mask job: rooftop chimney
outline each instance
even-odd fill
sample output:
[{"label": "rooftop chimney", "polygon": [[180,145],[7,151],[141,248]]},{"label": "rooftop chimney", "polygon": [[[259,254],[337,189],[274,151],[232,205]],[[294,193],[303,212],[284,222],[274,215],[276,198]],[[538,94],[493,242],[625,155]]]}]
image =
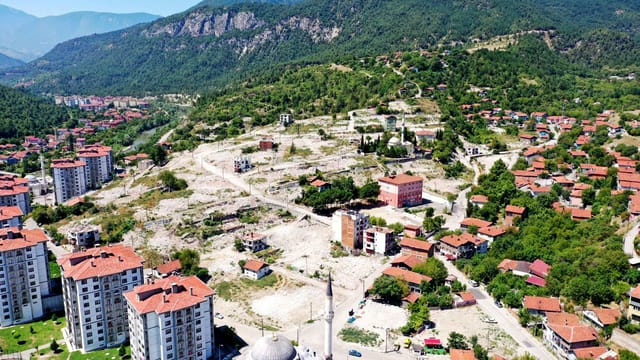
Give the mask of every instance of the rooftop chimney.
[{"label": "rooftop chimney", "polygon": [[107,256],[107,255],[106,251],[102,250],[101,252],[100,250],[100,257],[102,258],[106,258]]},{"label": "rooftop chimney", "polygon": [[167,302],[166,295],[167,294],[163,294],[162,299],[164,304],[165,303]]},{"label": "rooftop chimney", "polygon": [[120,256],[122,255],[118,255],[118,261],[121,262],[123,261],[122,257]]},{"label": "rooftop chimney", "polygon": [[193,293],[193,287],[189,287],[189,292],[191,296],[195,295]]},{"label": "rooftop chimney", "polygon": [[174,282],[172,283],[171,284],[171,293],[177,293],[178,291],[178,284]]},{"label": "rooftop chimney", "polygon": [[91,267],[95,267],[95,264],[93,260],[91,260],[90,263]]}]

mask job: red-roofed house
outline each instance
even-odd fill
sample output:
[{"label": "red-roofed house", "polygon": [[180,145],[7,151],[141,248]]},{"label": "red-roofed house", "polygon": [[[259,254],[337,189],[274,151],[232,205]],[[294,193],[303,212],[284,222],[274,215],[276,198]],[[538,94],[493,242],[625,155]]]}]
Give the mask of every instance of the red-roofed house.
[{"label": "red-roofed house", "polygon": [[640,284],[638,286],[630,290],[629,295],[630,296],[627,314],[629,319],[635,322],[640,322]]},{"label": "red-roofed house", "polygon": [[0,227],[4,228],[9,227],[18,227],[22,225],[21,218],[24,214],[21,209],[17,206],[0,206]]},{"label": "red-roofed house", "polygon": [[176,259],[162,264],[157,266],[154,270],[155,274],[154,275],[159,278],[164,278],[176,274],[180,271],[182,266],[180,260]]},{"label": "red-roofed house", "polygon": [[383,272],[384,275],[391,276],[397,279],[407,281],[410,291],[417,293],[421,293],[421,289],[420,286],[422,282],[429,282],[433,279],[427,276],[400,268],[396,267],[388,267]]},{"label": "red-roofed house", "polygon": [[265,276],[269,274],[270,268],[268,264],[260,260],[250,259],[245,264],[243,267],[243,275],[247,276],[254,280],[258,280]]},{"label": "red-roofed house", "polygon": [[474,226],[478,228],[483,228],[491,225],[492,223],[491,222],[480,219],[474,218],[466,218],[460,223],[460,227],[463,229],[467,229],[472,226]]},{"label": "red-roofed house", "polygon": [[505,234],[506,234],[506,228],[501,226],[489,226],[487,227],[479,228],[477,234],[478,237],[482,239],[486,240],[490,243],[494,241],[499,237]]},{"label": "red-roofed house", "polygon": [[419,225],[409,224],[405,224],[404,227],[404,236],[411,238],[416,238],[420,236],[422,236],[422,227]]},{"label": "red-roofed house", "polygon": [[453,360],[477,360],[477,359],[474,354],[473,350],[451,349],[450,350],[450,359]]},{"label": "red-roofed house", "polygon": [[[100,246],[83,251],[69,254],[57,259],[62,271],[62,283],[67,327],[62,330],[69,346],[74,350],[90,351],[119,345],[128,339],[129,335],[128,331],[127,308],[121,296],[124,292],[142,284],[144,280],[143,267],[144,259],[135,253],[132,247],[121,245]],[[93,299],[101,299],[101,303],[97,307],[94,301],[86,302],[89,297]]]},{"label": "red-roofed house", "polygon": [[401,174],[397,175],[394,175],[382,177],[378,181],[380,188],[379,200],[388,205],[395,207],[402,207],[416,205],[420,204],[422,201],[422,195],[423,179],[419,177],[405,174]]},{"label": "red-roofed house", "polygon": [[510,272],[516,276],[529,277],[529,270],[531,263],[524,261],[515,260],[507,259],[503,259],[497,267],[499,271],[504,272]]},{"label": "red-roofed house", "polygon": [[592,327],[580,325],[569,326],[557,324],[547,324],[548,331],[545,331],[544,341],[562,358],[569,358],[569,353],[573,350],[598,346],[597,333]]},{"label": "red-roofed house", "polygon": [[616,325],[622,315],[619,309],[601,308],[593,308],[595,309],[585,310],[583,312],[584,317],[596,326],[596,328],[602,329],[608,326]]},{"label": "red-roofed house", "polygon": [[470,203],[475,206],[482,208],[485,204],[489,202],[489,198],[487,196],[483,195],[472,195],[470,199]]},{"label": "red-roofed house", "polygon": [[575,349],[569,351],[569,355],[576,359],[583,359],[606,360],[620,360],[618,355],[614,350],[609,350],[603,346],[593,346],[595,347],[590,347]]},{"label": "red-roofed house", "polygon": [[537,259],[530,265],[529,270],[529,272],[533,275],[543,278],[547,277],[551,268],[551,266],[547,264],[543,261],[539,259]]},{"label": "red-roofed house", "polygon": [[434,248],[432,243],[426,241],[404,237],[400,243],[401,251],[402,255],[412,255],[423,261],[430,257],[433,257],[434,253]]},{"label": "red-roofed house", "polygon": [[414,267],[424,262],[425,260],[417,257],[413,255],[404,255],[395,259],[391,262],[391,266],[401,268],[407,270],[412,271]]},{"label": "red-roofed house", "polygon": [[454,307],[461,307],[475,305],[477,301],[473,294],[470,292],[460,292],[455,295],[454,300]]},{"label": "red-roofed house", "polygon": [[532,296],[525,296],[523,301],[523,305],[531,314],[536,315],[540,315],[544,316],[550,312],[561,312],[562,310],[561,304],[559,298],[555,298]]},{"label": "red-roofed house", "polygon": [[320,179],[316,179],[310,183],[311,186],[317,188],[319,192],[321,192],[327,190],[331,187],[331,184]]},{"label": "red-roofed house", "polygon": [[525,216],[526,209],[527,208],[518,206],[512,205],[507,205],[505,209],[505,222],[504,220],[505,225],[509,226],[513,226],[515,218],[517,217],[521,219]]},{"label": "red-roofed house", "polygon": [[137,286],[124,294],[128,310],[128,327],[135,336],[131,336],[131,359],[207,359],[213,357],[214,333],[213,290],[195,276],[185,277],[171,276],[151,283]]},{"label": "red-roofed house", "polygon": [[2,284],[2,300],[0,304],[0,326],[4,327],[33,321],[42,317],[47,310],[43,303],[43,298],[50,295],[49,272],[47,244],[48,238],[41,229],[28,230],[15,227],[0,229],[0,270],[0,284]]},{"label": "red-roofed house", "polygon": [[439,242],[439,246],[440,252],[444,254],[448,254],[456,258],[470,258],[476,251],[476,246],[474,241],[475,237],[474,235],[468,233],[464,233],[461,235],[457,235],[453,234],[442,237]]}]

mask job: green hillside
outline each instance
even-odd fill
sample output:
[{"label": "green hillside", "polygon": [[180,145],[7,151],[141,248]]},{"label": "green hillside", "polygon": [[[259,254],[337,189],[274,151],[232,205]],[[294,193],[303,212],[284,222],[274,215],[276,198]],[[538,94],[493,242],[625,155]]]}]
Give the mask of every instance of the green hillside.
[{"label": "green hillside", "polygon": [[41,98],[30,94],[23,91],[0,86],[0,139],[8,142],[21,143],[24,139],[24,135],[42,135],[53,132],[53,128],[63,123],[69,119],[68,114],[65,109]]},{"label": "green hillside", "polygon": [[[324,62],[347,56],[358,56],[468,42],[472,39],[487,39],[500,34],[508,34],[535,29],[554,29],[552,42],[559,50],[568,51],[567,55],[572,61],[621,66],[633,65],[633,56],[639,47],[640,6],[638,2],[591,0],[577,1],[527,0],[519,1],[435,0],[427,3],[417,0],[308,0],[294,4],[240,3],[219,7],[220,1],[206,2],[186,12],[120,31],[76,39],[61,44],[48,54],[24,68],[22,72],[3,79],[8,82],[19,79],[37,79],[34,90],[61,93],[153,93],[199,91],[279,70],[283,64]],[[613,39],[625,37],[627,46],[617,56],[601,57],[590,53],[583,34],[594,34],[606,30],[609,37],[594,37],[596,49],[611,49]]]}]

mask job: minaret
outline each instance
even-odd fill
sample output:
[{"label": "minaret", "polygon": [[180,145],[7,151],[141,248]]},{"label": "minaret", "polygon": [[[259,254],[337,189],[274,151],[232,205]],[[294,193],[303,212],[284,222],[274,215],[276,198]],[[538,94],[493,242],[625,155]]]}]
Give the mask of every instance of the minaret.
[{"label": "minaret", "polygon": [[332,360],[332,340],[333,336],[332,331],[332,321],[334,317],[332,285],[331,274],[329,273],[326,292],[325,307],[325,331],[324,348],[324,352],[325,360]]},{"label": "minaret", "polygon": [[403,111],[402,115],[402,119],[401,136],[401,145],[404,145],[405,139],[405,114]]}]

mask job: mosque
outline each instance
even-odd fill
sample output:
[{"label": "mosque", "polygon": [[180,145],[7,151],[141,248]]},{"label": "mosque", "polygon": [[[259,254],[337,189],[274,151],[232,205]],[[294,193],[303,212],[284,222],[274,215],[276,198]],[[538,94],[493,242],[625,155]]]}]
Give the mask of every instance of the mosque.
[{"label": "mosque", "polygon": [[307,347],[294,347],[290,341],[283,336],[274,334],[270,336],[263,337],[256,342],[246,358],[248,360],[332,360],[332,342],[333,336],[332,323],[334,315],[333,304],[333,297],[331,275],[329,275],[327,285],[325,303],[325,315],[324,356],[321,356],[311,349]]}]

